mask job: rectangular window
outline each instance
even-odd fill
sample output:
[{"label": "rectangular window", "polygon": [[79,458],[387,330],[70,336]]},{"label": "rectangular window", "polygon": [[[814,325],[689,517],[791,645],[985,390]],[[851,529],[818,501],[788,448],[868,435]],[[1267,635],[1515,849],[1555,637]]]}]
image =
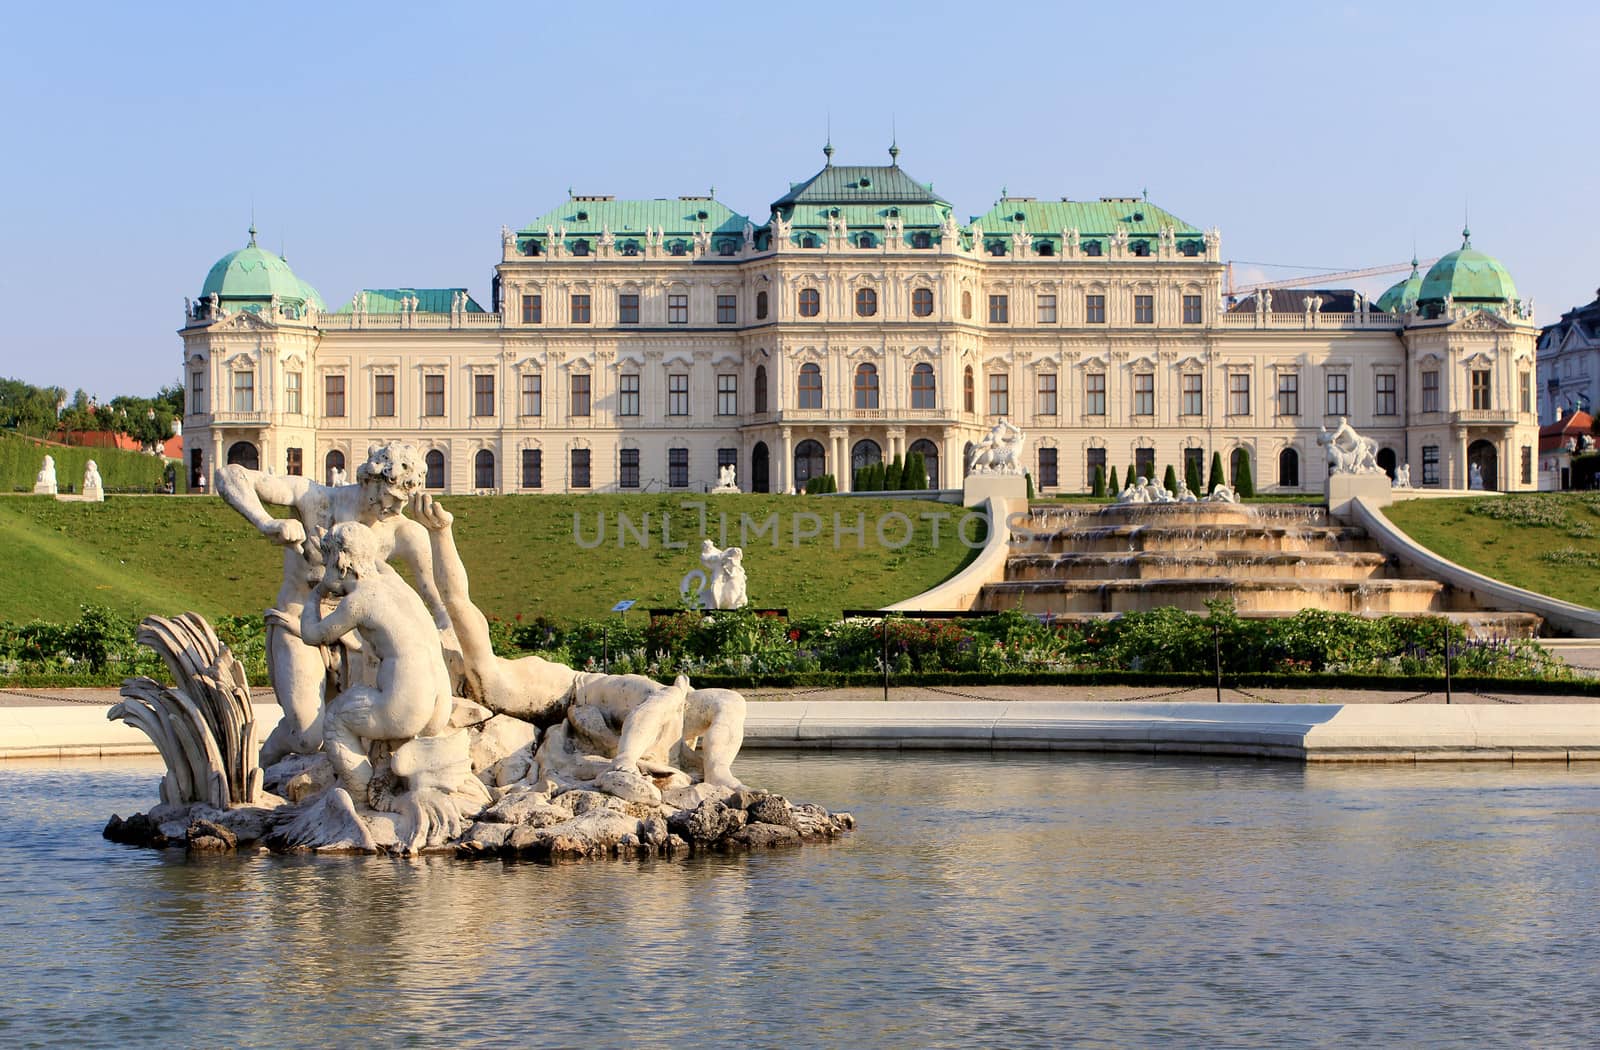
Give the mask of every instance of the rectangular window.
[{"label": "rectangular window", "polygon": [[374,415],[380,417],[393,417],[395,413],[395,376],[391,374],[374,374]]},{"label": "rectangular window", "polygon": [[1519,394],[1520,412],[1525,413],[1533,412],[1532,378],[1531,373],[1524,371],[1519,374]]},{"label": "rectangular window", "polygon": [[668,322],[672,324],[688,324],[688,297],[686,293],[674,293],[668,295]]},{"label": "rectangular window", "polygon": [[1086,311],[1085,322],[1089,324],[1102,324],[1106,323],[1105,306],[1105,296],[1101,294],[1087,294],[1086,299]]},{"label": "rectangular window", "polygon": [[1154,414],[1154,373],[1135,373],[1134,378],[1134,391],[1133,414],[1137,416],[1149,416]]},{"label": "rectangular window", "polygon": [[[1184,469],[1184,478],[1187,479],[1192,474],[1201,479],[1202,486],[1206,477],[1205,466],[1205,449],[1196,447],[1187,447],[1183,449]],[[1196,495],[1203,493],[1203,488]]]},{"label": "rectangular window", "polygon": [[570,487],[586,489],[591,487],[591,471],[590,450],[586,449],[576,448],[570,451]]},{"label": "rectangular window", "polygon": [[670,374],[668,378],[668,416],[687,416],[689,412],[689,377],[685,374]]},{"label": "rectangular window", "polygon": [[640,376],[636,374],[622,374],[619,379],[618,415],[635,417],[640,415]]},{"label": "rectangular window", "polygon": [[286,474],[293,476],[301,476],[303,472],[303,454],[302,449],[295,447],[286,448]]},{"label": "rectangular window", "polygon": [[1057,299],[1055,294],[1039,294],[1037,302],[1038,320],[1039,324],[1055,324],[1057,320]]},{"label": "rectangular window", "polygon": [[1084,409],[1085,415],[1102,416],[1106,414],[1106,375],[1102,373],[1088,373],[1085,377],[1085,404]]},{"label": "rectangular window", "polygon": [[298,415],[302,413],[302,373],[295,371],[285,372],[285,413]]},{"label": "rectangular window", "polygon": [[1250,415],[1250,377],[1248,373],[1231,373],[1229,377],[1229,415],[1236,416]]},{"label": "rectangular window", "polygon": [[1380,374],[1375,377],[1376,386],[1375,393],[1375,414],[1379,416],[1391,416],[1397,414],[1397,378],[1395,374]]},{"label": "rectangular window", "polygon": [[474,416],[481,417],[491,417],[495,415],[495,376],[488,374],[478,374],[473,376],[474,384]]},{"label": "rectangular window", "polygon": [[1203,375],[1198,373],[1184,373],[1181,378],[1182,388],[1182,403],[1181,414],[1187,416],[1199,416],[1203,414]]},{"label": "rectangular window", "polygon": [[254,373],[250,371],[235,371],[232,375],[232,411],[236,412],[247,413],[254,411]]},{"label": "rectangular window", "polygon": [[1298,373],[1291,372],[1279,373],[1278,404],[1278,415],[1283,416],[1294,417],[1299,415],[1298,382]]},{"label": "rectangular window", "polygon": [[524,448],[521,452],[521,487],[529,489],[542,488],[542,450]]},{"label": "rectangular window", "polygon": [[989,298],[989,323],[1008,323],[1008,296],[1004,294],[991,294]]},{"label": "rectangular window", "polygon": [[1182,299],[1182,320],[1184,324],[1203,324],[1202,298],[1198,295],[1184,295]]},{"label": "rectangular window", "polygon": [[441,374],[424,374],[423,415],[427,417],[443,417],[445,413],[445,376]]},{"label": "rectangular window", "polygon": [[1348,416],[1348,398],[1347,394],[1348,376],[1338,373],[1326,375],[1326,398],[1325,411],[1328,416]]},{"label": "rectangular window", "polygon": [[591,400],[590,374],[573,374],[570,380],[570,408],[569,415],[576,417],[587,417],[591,414],[590,410]]},{"label": "rectangular window", "polygon": [[189,403],[186,407],[189,413],[199,413],[204,411],[205,402],[204,395],[204,373],[197,371],[192,374],[191,394]]},{"label": "rectangular window", "polygon": [[1440,408],[1439,371],[1435,370],[1430,370],[1422,372],[1422,397],[1421,412],[1439,412]]},{"label": "rectangular window", "polygon": [[1037,414],[1042,415],[1054,416],[1058,414],[1057,389],[1057,375],[1053,373],[1041,373],[1038,377],[1038,397]]},{"label": "rectangular window", "polygon": [[737,295],[718,294],[717,299],[717,324],[737,324]]},{"label": "rectangular window", "polygon": [[988,413],[994,416],[1003,416],[1009,414],[1009,375],[1000,373],[990,373],[988,379],[989,388]]},{"label": "rectangular window", "polygon": [[521,415],[528,417],[537,417],[542,416],[542,373],[531,373],[521,376]]},{"label": "rectangular window", "polygon": [[1054,448],[1039,448],[1039,481],[1040,487],[1058,487],[1058,451]]},{"label": "rectangular window", "polygon": [[345,375],[325,375],[324,388],[324,415],[328,417],[345,417]]},{"label": "rectangular window", "polygon": [[1521,456],[1521,483],[1530,486],[1533,482],[1533,447],[1525,445],[1520,448]]},{"label": "rectangular window", "polygon": [[636,293],[621,293],[618,297],[619,324],[638,324],[640,319],[639,301],[641,297]]},{"label": "rectangular window", "polygon": [[1473,370],[1471,374],[1471,407],[1475,410],[1486,410],[1492,408],[1491,397],[1490,374],[1489,370]]},{"label": "rectangular window", "polygon": [[591,322],[591,299],[589,294],[573,293],[570,298],[571,324],[586,324]]},{"label": "rectangular window", "polygon": [[1106,475],[1107,454],[1105,448],[1088,448],[1086,454],[1085,490],[1091,490],[1098,473],[1103,482],[1109,483],[1109,479]]},{"label": "rectangular window", "polygon": [[1155,450],[1151,448],[1136,448],[1135,453],[1135,468],[1136,476],[1152,479],[1155,477]]},{"label": "rectangular window", "polygon": [[719,479],[723,467],[734,466],[737,476],[737,466],[738,450],[731,448],[718,448],[717,453],[717,464]]},{"label": "rectangular window", "polygon": [[1440,459],[1438,445],[1427,445],[1422,447],[1422,485],[1438,485],[1440,481],[1439,467]]},{"label": "rectangular window", "polygon": [[717,374],[717,416],[732,416],[738,414],[737,374]]},{"label": "rectangular window", "polygon": [[640,487],[640,451],[636,449],[621,449],[620,454],[620,460],[619,487],[626,489],[636,489]]},{"label": "rectangular window", "polygon": [[525,294],[521,296],[522,324],[537,324],[542,323],[542,294]]},{"label": "rectangular window", "polygon": [[669,453],[669,486],[675,488],[687,488],[689,480],[688,448],[670,448]]},{"label": "rectangular window", "polygon": [[1134,295],[1134,319],[1136,324],[1154,324],[1153,295]]}]

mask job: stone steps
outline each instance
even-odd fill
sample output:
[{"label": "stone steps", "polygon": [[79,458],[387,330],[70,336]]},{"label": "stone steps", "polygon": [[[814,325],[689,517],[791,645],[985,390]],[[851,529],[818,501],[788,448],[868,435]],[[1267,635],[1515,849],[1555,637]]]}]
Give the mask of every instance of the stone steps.
[{"label": "stone steps", "polygon": [[1414,615],[1444,612],[1446,608],[1445,586],[1437,581],[1396,579],[1364,581],[1265,579],[1215,576],[1137,580],[1008,580],[986,586],[979,595],[975,608],[986,611],[1014,608],[1037,613],[1112,613],[1145,611],[1166,606],[1204,614],[1207,600],[1231,599],[1240,614],[1290,615],[1310,607],[1335,612]]},{"label": "stone steps", "polygon": [[1148,550],[1131,553],[1085,552],[1022,554],[1008,558],[1006,573],[1007,582],[1051,580],[1138,580],[1212,578],[1221,572],[1261,580],[1339,580],[1352,582],[1395,577],[1386,556],[1377,551],[1284,551],[1266,552],[1235,550],[1169,552]]}]

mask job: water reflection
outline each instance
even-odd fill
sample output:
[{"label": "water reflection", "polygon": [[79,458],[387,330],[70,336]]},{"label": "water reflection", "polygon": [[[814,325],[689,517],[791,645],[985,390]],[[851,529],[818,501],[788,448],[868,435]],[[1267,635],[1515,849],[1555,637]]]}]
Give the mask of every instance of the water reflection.
[{"label": "water reflection", "polygon": [[938,1046],[1051,1044],[1324,1045],[1334,1042],[1579,1044],[1594,1042],[1595,859],[1600,853],[1600,771],[1591,767],[1310,768],[1264,763],[1087,756],[752,755],[740,760],[751,781],[858,814],[863,828],[838,844],[742,857],[555,867],[442,859],[199,856],[131,850],[98,838],[107,814],[146,807],[155,797],[155,763],[0,766],[0,876],[10,895],[0,918],[0,950],[20,979],[0,1006],[0,1039],[10,1042],[229,1045],[524,1042],[528,1044]]}]

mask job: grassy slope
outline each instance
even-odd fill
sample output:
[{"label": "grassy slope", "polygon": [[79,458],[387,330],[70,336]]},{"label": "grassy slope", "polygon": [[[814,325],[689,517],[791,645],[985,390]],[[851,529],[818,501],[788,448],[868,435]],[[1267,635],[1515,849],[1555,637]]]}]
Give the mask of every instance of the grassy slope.
[{"label": "grassy slope", "polygon": [[[1403,501],[1386,509],[1387,516],[1413,539],[1444,557],[1490,577],[1554,597],[1592,607],[1600,607],[1600,576],[1591,565],[1600,563],[1600,537],[1584,537],[1583,532],[1600,532],[1600,521],[1594,504],[1577,495],[1532,494],[1489,498],[1525,501],[1547,501],[1554,512],[1528,516],[1553,520],[1553,524],[1535,524],[1528,520],[1499,519],[1469,512],[1468,508],[1483,498]],[[1541,556],[1549,552],[1569,548],[1595,561],[1589,565],[1556,563]]]},{"label": "grassy slope", "polygon": [[[0,492],[31,492],[45,454],[52,455],[56,463],[58,483],[64,492],[69,483],[76,492],[81,488],[86,461],[95,460],[107,491],[151,491],[160,484],[167,460],[137,452],[106,448],[69,448],[42,445],[10,433],[0,433]],[[185,472],[180,468],[177,472],[180,486],[185,482]]]},{"label": "grassy slope", "polygon": [[[104,504],[63,503],[36,497],[0,497],[0,620],[72,619],[83,602],[96,602],[130,614],[192,610],[208,615],[260,612],[276,592],[281,556],[217,498],[112,497]],[[641,606],[676,606],[680,577],[698,565],[698,516],[680,507],[686,496],[575,496],[445,497],[441,502],[457,516],[457,538],[471,577],[474,600],[491,615],[543,614],[560,620],[601,615],[622,598],[636,598]],[[944,524],[938,549],[932,547],[925,524],[912,545],[897,553],[877,547],[872,524],[879,513],[898,509],[913,519],[936,506],[925,502],[746,495],[708,499],[710,536],[718,541],[718,511],[730,514],[728,542],[737,544],[740,513],[758,521],[779,512],[784,535],[777,550],[768,540],[747,543],[745,562],[753,605],[788,607],[792,614],[837,613],[843,607],[874,607],[915,594],[956,572],[969,552],[952,538],[953,522]],[[849,523],[859,511],[868,517],[865,550],[848,538],[837,551],[830,540],[835,511]],[[615,527],[619,510],[636,523],[649,511],[652,530],[649,549],[641,550],[631,535],[619,551]],[[826,522],[821,536],[793,547],[790,514],[815,510]],[[599,513],[606,518],[605,545],[585,551],[573,539],[573,511],[583,513],[583,537],[592,542]],[[687,550],[661,550],[661,514],[671,511],[673,542],[690,541]]]}]

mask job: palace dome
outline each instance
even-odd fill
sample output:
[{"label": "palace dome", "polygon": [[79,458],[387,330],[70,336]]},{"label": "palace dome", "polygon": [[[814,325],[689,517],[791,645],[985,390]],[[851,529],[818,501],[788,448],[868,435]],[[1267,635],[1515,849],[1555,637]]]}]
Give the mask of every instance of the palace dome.
[{"label": "palace dome", "polygon": [[284,259],[256,245],[255,228],[251,227],[249,245],[225,255],[210,268],[201,291],[202,300],[215,293],[223,301],[254,301],[269,302],[275,295],[283,304],[292,306],[315,305],[319,310],[325,308],[321,298],[314,288],[297,276]]},{"label": "palace dome", "polygon": [[1517,294],[1513,278],[1499,261],[1470,247],[1470,230],[1463,229],[1463,247],[1440,258],[1430,269],[1422,281],[1418,296],[1418,302],[1441,303],[1447,297],[1456,302],[1487,305],[1515,303]]},{"label": "palace dome", "polygon": [[1423,277],[1414,258],[1409,276],[1396,283],[1384,292],[1376,301],[1377,310],[1388,313],[1408,314],[1412,312],[1418,299]]}]

